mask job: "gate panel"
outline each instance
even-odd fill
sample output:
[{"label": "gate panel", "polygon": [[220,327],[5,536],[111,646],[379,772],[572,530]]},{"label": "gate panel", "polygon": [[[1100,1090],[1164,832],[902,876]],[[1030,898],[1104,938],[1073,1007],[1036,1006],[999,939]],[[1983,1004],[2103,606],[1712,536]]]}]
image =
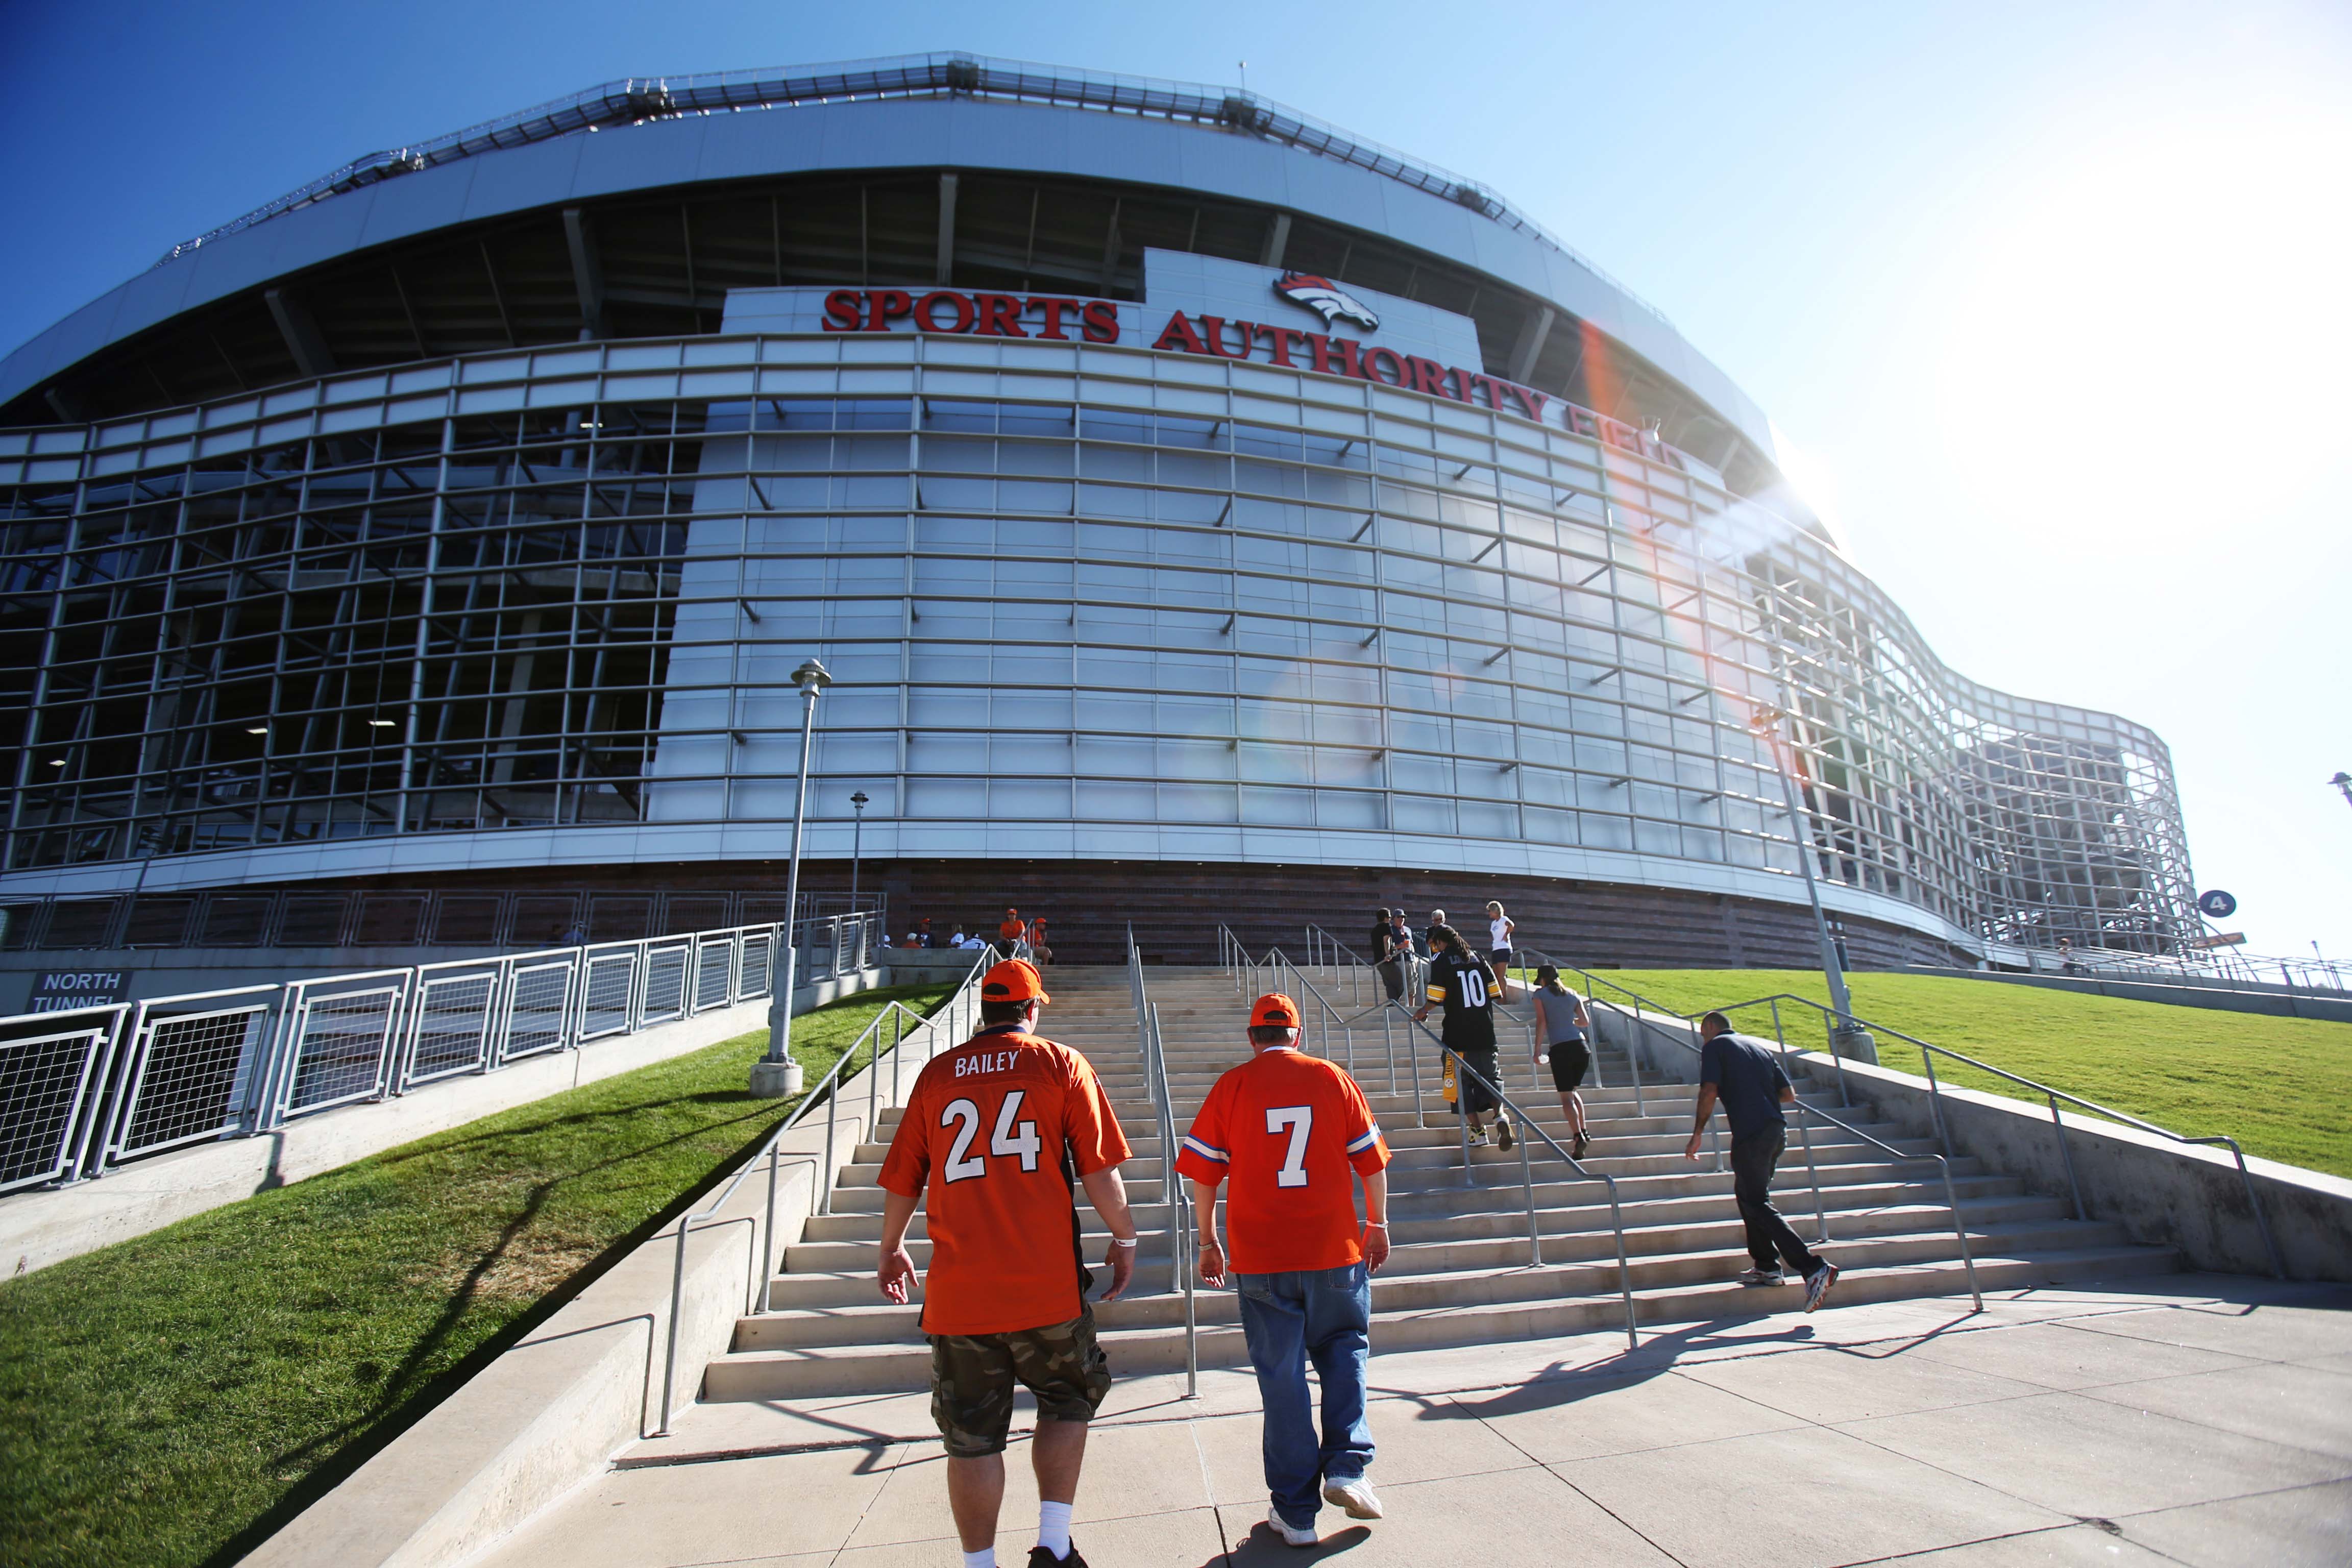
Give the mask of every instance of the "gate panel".
[{"label": "gate panel", "polygon": [[305,1113],[374,1096],[383,1089],[387,1048],[405,987],[386,987],[305,998],[299,1010],[285,1106],[287,1115]]},{"label": "gate panel", "polygon": [[574,963],[569,955],[559,960],[514,969],[505,1028],[499,1059],[501,1063],[562,1047],[566,1041],[566,1027]]},{"label": "gate panel", "polygon": [[186,1015],[147,1017],[136,1043],[131,1079],[118,1122],[121,1130],[108,1152],[109,1163],[191,1142],[215,1139],[240,1131],[242,1092],[267,1046],[269,1008],[266,1002]]},{"label": "gate panel", "polygon": [[498,990],[495,968],[453,974],[427,975],[421,985],[413,1040],[403,1079],[404,1088],[465,1072],[479,1070],[487,1062],[487,1048]]},{"label": "gate panel", "polygon": [[618,952],[592,953],[586,960],[583,984],[584,994],[578,1038],[583,1041],[625,1031],[631,1027],[631,1003],[638,971],[638,951],[630,948]]},{"label": "gate panel", "polygon": [[93,1027],[0,1042],[0,1192],[64,1178],[72,1173],[80,1127],[100,1061],[112,1036],[109,1027]]}]

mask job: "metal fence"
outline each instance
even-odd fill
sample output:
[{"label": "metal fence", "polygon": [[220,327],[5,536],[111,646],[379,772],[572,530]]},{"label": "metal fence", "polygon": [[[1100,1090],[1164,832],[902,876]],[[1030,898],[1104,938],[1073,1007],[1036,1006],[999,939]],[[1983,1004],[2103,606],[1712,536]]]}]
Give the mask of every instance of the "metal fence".
[{"label": "metal fence", "polygon": [[[444,1079],[494,1071],[510,1063],[771,995],[786,927],[764,924],[342,974],[0,1019],[0,1192],[99,1176],[128,1161],[198,1142],[268,1133],[298,1118],[340,1106],[400,1095]],[[879,910],[804,920],[792,929],[802,984],[861,971],[887,946]]]},{"label": "metal fence", "polygon": [[[784,895],[760,891],[592,889],[538,891],[368,889],[362,891],[227,889],[0,900],[0,951],[38,951],[212,948],[329,948],[443,946],[499,949],[610,943],[780,922],[786,917]],[[877,891],[856,894],[803,892],[796,911],[801,921],[850,914],[887,914],[886,896]]]}]

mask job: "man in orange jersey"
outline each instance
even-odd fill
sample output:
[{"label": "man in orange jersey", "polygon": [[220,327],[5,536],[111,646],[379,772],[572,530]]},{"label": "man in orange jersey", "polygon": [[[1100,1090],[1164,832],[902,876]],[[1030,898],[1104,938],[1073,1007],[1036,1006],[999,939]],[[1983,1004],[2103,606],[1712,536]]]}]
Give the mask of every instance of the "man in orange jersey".
[{"label": "man in orange jersey", "polygon": [[921,1198],[932,1252],[921,1321],[932,1350],[932,1414],[947,1446],[949,1497],[968,1568],[992,1568],[1015,1378],[1034,1393],[1040,1413],[1031,1451],[1041,1499],[1039,1533],[1029,1568],[1086,1568],[1068,1535],[1089,1420],[1111,1385],[1107,1359],[1097,1343],[1071,1187],[1075,1177],[1110,1232],[1108,1300],[1119,1297],[1134,1273],[1135,1226],[1118,1167],[1130,1152],[1107,1096],[1084,1056],[1034,1033],[1040,1008],[1050,1001],[1034,967],[1015,959],[995,963],[982,979],[982,1030],[970,1041],[932,1059],[918,1077],[878,1178],[886,1193],[877,1282],[889,1300],[906,1302],[916,1274],[904,1237]]},{"label": "man in orange jersey", "polygon": [[1015,908],[1008,908],[1005,920],[1000,923],[997,948],[1000,958],[1009,959],[1013,956],[1016,945],[1025,939],[1025,923]]},{"label": "man in orange jersey", "polygon": [[[1375,1451],[1365,1414],[1371,1274],[1388,1258],[1386,1148],[1361,1089],[1338,1065],[1299,1052],[1299,1010],[1286,994],[1259,997],[1249,1018],[1253,1059],[1219,1078],[1182,1141],[1176,1169],[1191,1182],[1201,1233],[1200,1273],[1212,1287],[1224,1284],[1228,1261],[1216,1238],[1215,1213],[1219,1184],[1225,1184],[1231,1264],[1263,1405],[1262,1454],[1272,1505],[1267,1522],[1289,1545],[1312,1546],[1320,1500],[1336,1503],[1356,1519],[1381,1518],[1381,1508],[1363,1474]],[[1311,1359],[1323,1391],[1320,1442],[1304,1372]],[[1360,1230],[1352,1176],[1362,1177],[1365,1215]]]}]

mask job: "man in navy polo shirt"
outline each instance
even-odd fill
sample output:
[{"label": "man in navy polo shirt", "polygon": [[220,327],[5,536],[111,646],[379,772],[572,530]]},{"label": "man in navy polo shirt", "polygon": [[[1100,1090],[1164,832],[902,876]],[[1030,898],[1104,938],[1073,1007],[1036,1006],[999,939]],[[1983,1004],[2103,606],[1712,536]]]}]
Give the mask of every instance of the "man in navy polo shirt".
[{"label": "man in navy polo shirt", "polygon": [[1687,1159],[1697,1161],[1703,1136],[1719,1099],[1731,1129],[1735,1194],[1753,1266],[1739,1276],[1742,1285],[1772,1286],[1783,1283],[1782,1262],[1806,1283],[1806,1311],[1816,1310],[1839,1272],[1837,1266],[1819,1258],[1806,1247],[1769,1202],[1769,1184],[1785,1146],[1786,1124],[1781,1107],[1795,1104],[1795,1092],[1779,1061],[1763,1043],[1734,1033],[1725,1014],[1712,1011],[1701,1019],[1702,1065],[1694,1130],[1685,1151]]}]

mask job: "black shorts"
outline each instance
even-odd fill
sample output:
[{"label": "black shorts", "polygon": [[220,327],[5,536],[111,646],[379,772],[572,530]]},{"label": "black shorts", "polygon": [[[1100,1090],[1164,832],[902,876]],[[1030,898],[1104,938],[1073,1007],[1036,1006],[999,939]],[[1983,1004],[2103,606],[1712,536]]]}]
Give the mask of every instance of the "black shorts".
[{"label": "black shorts", "polygon": [[1591,1058],[1589,1047],[1581,1040],[1551,1044],[1548,1048],[1550,1058],[1550,1068],[1556,1090],[1562,1094],[1572,1092],[1580,1087],[1591,1066]]},{"label": "black shorts", "polygon": [[1003,1452],[1010,1428],[1016,1379],[1034,1392],[1041,1418],[1086,1424],[1108,1394],[1111,1383],[1106,1354],[1098,1345],[1093,1312],[1089,1307],[1070,1321],[1032,1330],[976,1335],[931,1335],[932,1415],[950,1458],[977,1458]]},{"label": "black shorts", "polygon": [[1490,949],[1490,961],[1499,978],[1507,978],[1513,961],[1513,950],[1507,947]]}]

